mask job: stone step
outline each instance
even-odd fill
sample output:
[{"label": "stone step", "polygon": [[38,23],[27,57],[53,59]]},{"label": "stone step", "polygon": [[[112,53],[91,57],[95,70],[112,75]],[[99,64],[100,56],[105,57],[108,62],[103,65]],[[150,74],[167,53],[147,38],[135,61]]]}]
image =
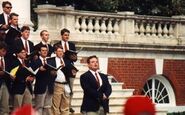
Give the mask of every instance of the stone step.
[{"label": "stone step", "polygon": [[[112,88],[113,90],[116,89],[118,90],[119,88],[121,91],[123,83],[111,83]],[[73,87],[74,87],[73,90],[76,91],[80,91],[78,90],[82,91],[81,85],[79,84],[74,84]]]},{"label": "stone step", "polygon": [[[114,112],[118,113],[116,112],[121,113],[122,112],[124,107],[123,108],[123,104],[109,104],[110,113],[116,113]],[[80,106],[78,105],[72,105],[72,107],[75,111],[75,113],[80,113]]]},{"label": "stone step", "polygon": [[[74,79],[74,84],[80,84],[80,77],[76,76],[75,81]],[[112,83],[112,81],[113,77],[112,76],[108,76],[109,83]],[[114,83],[116,82],[113,82],[113,84]],[[122,85],[123,85],[123,84],[122,83]]]},{"label": "stone step", "polygon": [[[113,89],[112,94],[111,93],[110,97],[128,97],[133,95],[133,90],[129,90],[129,91],[126,89],[119,90]],[[74,97],[78,98],[82,98],[83,96],[83,91],[79,90],[80,91],[74,91],[73,97],[76,98]]]},{"label": "stone step", "polygon": [[[120,105],[125,103],[128,98],[129,97],[109,97],[109,104],[113,104],[111,105],[116,104],[120,104]],[[76,105],[75,106],[79,105],[79,107],[82,103],[82,98],[76,98],[76,97],[72,99],[72,105]]]}]

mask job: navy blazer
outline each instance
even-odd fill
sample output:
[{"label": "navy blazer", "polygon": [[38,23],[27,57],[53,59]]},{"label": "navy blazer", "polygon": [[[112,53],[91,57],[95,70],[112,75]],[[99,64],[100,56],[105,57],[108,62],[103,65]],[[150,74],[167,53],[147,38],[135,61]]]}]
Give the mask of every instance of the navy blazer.
[{"label": "navy blazer", "polygon": [[[9,91],[10,93],[11,91],[11,89],[12,85],[11,87],[12,81],[13,81],[9,75],[5,73],[4,75],[0,76],[0,88],[3,82],[5,82]],[[9,59],[5,57],[4,56],[5,67],[5,71],[10,72],[11,63]]]},{"label": "navy blazer", "polygon": [[[69,68],[67,68],[67,65],[65,60],[64,59],[64,63],[66,66],[60,69],[64,74],[66,79],[66,82],[70,83],[69,82],[69,77],[68,76]],[[55,58],[57,57],[51,57],[53,58],[48,58],[47,61],[47,63],[55,67],[56,67],[56,62]],[[56,79],[56,76],[55,77]]]},{"label": "navy blazer", "polygon": [[[69,46],[69,50],[77,51],[76,50],[75,44],[69,41],[68,42]],[[58,45],[62,45],[61,41],[60,41],[56,43],[55,42],[54,46],[60,44]]]},{"label": "navy blazer", "polygon": [[4,24],[3,25],[6,23],[5,20],[3,13],[1,13],[0,16],[0,24]]},{"label": "navy blazer", "polygon": [[[41,41],[39,44],[38,42],[38,44],[34,46],[34,50],[36,51],[40,51],[40,47],[43,45]],[[54,50],[53,48],[49,43],[48,45],[49,51],[47,56],[49,56],[50,57]]]},{"label": "navy blazer", "polygon": [[[13,94],[23,94],[27,86],[29,90],[32,95],[32,83],[30,82],[26,82],[27,75],[28,76],[32,74],[30,74],[27,72],[26,72],[27,70],[23,67],[22,66],[19,60],[17,59],[16,58],[13,62],[12,69],[18,66],[19,66],[19,68],[17,72],[16,73],[16,78],[14,80],[12,88],[13,88],[12,90]],[[27,65],[25,66],[29,67],[31,66],[31,62],[30,64],[28,61],[24,63]]]},{"label": "navy blazer", "polygon": [[86,72],[80,76],[80,83],[84,93],[83,99],[81,107],[81,112],[86,111],[84,112],[88,112],[92,111],[93,112],[98,111],[100,106],[103,106],[105,113],[109,112],[109,99],[103,100],[103,94],[105,94],[107,98],[108,97],[109,97],[112,91],[112,89],[110,83],[109,83],[107,75],[100,73],[99,74],[102,80],[102,84],[100,88],[98,88],[95,77],[93,75],[90,71],[88,71]]},{"label": "navy blazer", "polygon": [[[49,74],[50,71],[49,70],[43,71],[41,71],[39,70],[36,75],[35,78],[36,76],[36,80],[34,89],[34,93],[37,94],[41,94],[45,93],[47,88],[48,88],[49,93],[53,94],[53,90],[55,77],[54,77]],[[36,59],[38,60],[33,61],[33,65],[34,65],[33,69],[35,70],[40,67],[45,65],[42,64],[42,62],[40,58]]]},{"label": "navy blazer", "polygon": [[[15,40],[14,45],[14,52],[15,54],[16,50],[22,48],[20,49],[24,48],[24,45],[20,37],[19,39]],[[32,43],[29,39],[28,41],[28,44],[30,49],[30,53],[32,53],[34,50],[34,46],[33,41]]]}]

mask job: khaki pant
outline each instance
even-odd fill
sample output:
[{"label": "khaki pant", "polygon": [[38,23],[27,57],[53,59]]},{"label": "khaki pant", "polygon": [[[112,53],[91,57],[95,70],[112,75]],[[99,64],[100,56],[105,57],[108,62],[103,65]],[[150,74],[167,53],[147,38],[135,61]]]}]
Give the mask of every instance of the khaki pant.
[{"label": "khaki pant", "polygon": [[18,108],[26,104],[32,104],[32,96],[28,88],[26,87],[24,92],[21,96],[21,94],[15,94],[14,97],[14,109]]},{"label": "khaki pant", "polygon": [[63,84],[55,83],[54,90],[54,94],[52,100],[52,106],[51,111],[52,109],[52,115],[69,115],[69,98],[71,97],[66,96],[64,88],[64,85]]},{"label": "khaki pant", "polygon": [[0,88],[0,115],[9,115],[9,94],[8,89],[5,83],[2,83],[1,87]]},{"label": "khaki pant", "polygon": [[35,97],[35,107],[36,111],[40,114],[38,115],[52,115],[51,112],[52,98],[53,95],[48,92],[48,88],[44,94],[36,94]]},{"label": "khaki pant", "polygon": [[99,107],[101,108],[97,111],[93,112],[83,112],[83,115],[106,115],[106,113],[104,111],[103,107]]}]

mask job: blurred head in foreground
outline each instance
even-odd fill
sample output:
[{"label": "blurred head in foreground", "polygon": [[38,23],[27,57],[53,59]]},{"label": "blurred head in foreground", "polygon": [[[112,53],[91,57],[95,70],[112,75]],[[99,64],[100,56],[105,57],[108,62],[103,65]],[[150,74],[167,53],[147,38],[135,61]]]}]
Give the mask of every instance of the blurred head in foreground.
[{"label": "blurred head in foreground", "polygon": [[123,115],[156,115],[155,112],[156,114],[155,109],[155,107],[151,100],[147,97],[143,96],[132,96],[134,97],[130,97],[127,101],[125,105],[123,113],[125,114]]},{"label": "blurred head in foreground", "polygon": [[11,115],[38,115],[38,113],[33,109],[32,105],[25,105],[21,107],[16,109]]}]

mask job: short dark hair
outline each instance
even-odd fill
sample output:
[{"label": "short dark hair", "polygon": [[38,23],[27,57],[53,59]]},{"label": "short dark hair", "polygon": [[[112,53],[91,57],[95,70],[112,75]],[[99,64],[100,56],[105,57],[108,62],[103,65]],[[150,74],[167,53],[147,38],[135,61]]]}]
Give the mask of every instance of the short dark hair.
[{"label": "short dark hair", "polygon": [[10,19],[14,18],[12,17],[15,16],[19,16],[19,15],[15,13],[11,13],[9,16]]},{"label": "short dark hair", "polygon": [[2,1],[2,5],[3,9],[8,3],[11,7],[13,5],[8,1],[4,1],[3,3]]},{"label": "short dark hair", "polygon": [[42,45],[39,47],[39,51],[41,51],[41,48],[44,48],[42,47],[47,48],[47,46],[46,45]]},{"label": "short dark hair", "polygon": [[71,32],[67,29],[65,28],[61,30],[61,34],[62,36],[65,32],[69,33]]},{"label": "short dark hair", "polygon": [[47,30],[43,30],[40,32],[40,36],[44,35],[43,34],[43,32],[49,32]]},{"label": "short dark hair", "polygon": [[58,45],[54,45],[54,51],[57,51],[60,47],[60,49],[64,49],[63,48],[61,44],[56,44]]},{"label": "short dark hair", "polygon": [[29,26],[24,26],[21,28],[21,32],[25,32],[23,31],[28,30],[30,31],[30,30]]},{"label": "short dark hair", "polygon": [[99,58],[95,55],[91,55],[93,56],[89,56],[87,59],[87,63],[89,64],[91,59],[94,58],[98,59]]},{"label": "short dark hair", "polygon": [[0,49],[3,49],[7,50],[7,44],[5,42],[1,41],[0,44]]}]

